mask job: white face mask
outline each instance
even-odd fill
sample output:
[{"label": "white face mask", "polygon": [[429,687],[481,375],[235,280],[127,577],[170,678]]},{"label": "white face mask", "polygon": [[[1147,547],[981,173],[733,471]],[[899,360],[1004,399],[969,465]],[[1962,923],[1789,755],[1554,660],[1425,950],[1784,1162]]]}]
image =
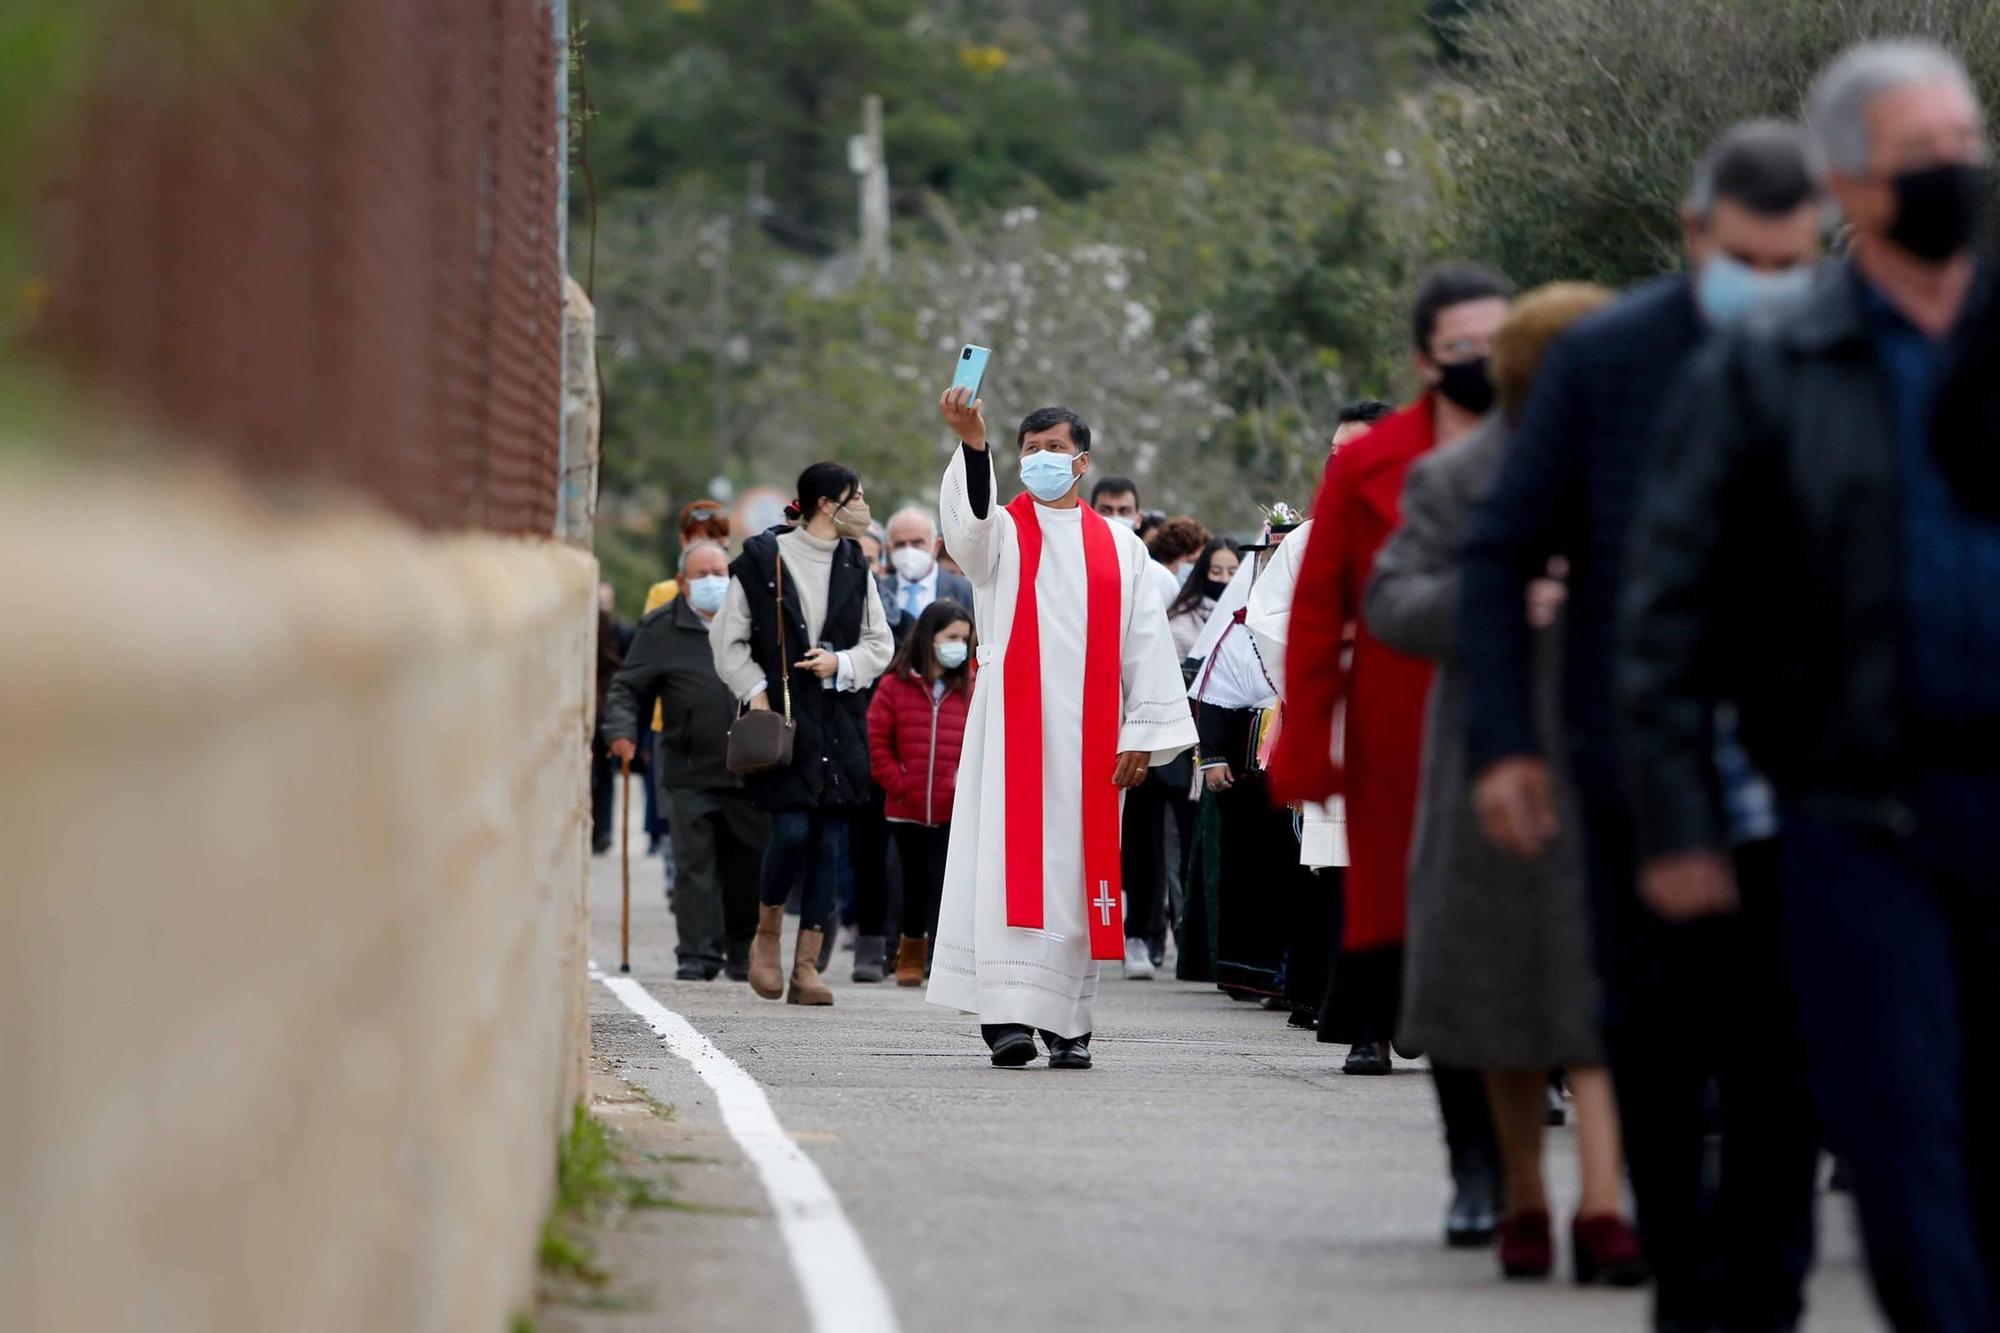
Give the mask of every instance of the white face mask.
[{"label": "white face mask", "polygon": [[1180,584],[1185,585],[1192,574],[1194,568],[1192,563],[1185,563],[1176,567],[1175,571],[1177,579]]},{"label": "white face mask", "polygon": [[968,655],[968,645],[964,640],[956,641],[941,641],[934,644],[936,658],[939,665],[947,670],[955,670],[964,665]]},{"label": "white face mask", "polygon": [[1020,463],[1020,474],[1024,487],[1039,500],[1049,503],[1061,498],[1071,490],[1079,477],[1074,468],[1074,459],[1078,456],[1045,450],[1023,456]]},{"label": "white face mask", "polygon": [[706,615],[713,615],[721,608],[727,595],[731,580],[728,575],[698,576],[688,581],[687,589],[689,601],[695,610]]},{"label": "white face mask", "polygon": [[1140,522],[1136,515],[1104,515],[1110,522],[1122,525],[1129,530],[1136,531]]},{"label": "white face mask", "polygon": [[891,552],[890,559],[899,576],[907,583],[920,582],[929,574],[934,564],[934,559],[930,552],[920,547],[900,547]]}]

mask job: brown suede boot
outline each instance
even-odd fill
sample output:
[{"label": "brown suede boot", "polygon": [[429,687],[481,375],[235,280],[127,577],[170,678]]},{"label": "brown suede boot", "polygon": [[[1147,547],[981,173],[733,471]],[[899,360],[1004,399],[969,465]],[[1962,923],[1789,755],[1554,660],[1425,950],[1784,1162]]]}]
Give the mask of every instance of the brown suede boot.
[{"label": "brown suede boot", "polygon": [[789,993],[786,997],[788,1003],[799,1005],[830,1006],[835,1002],[831,990],[821,981],[817,965],[822,938],[822,930],[801,928],[796,935]]},{"label": "brown suede boot", "polygon": [[751,945],[748,979],[755,993],[766,999],[779,999],[785,991],[782,967],[781,936],[784,912],[783,905],[760,905],[757,929]]},{"label": "brown suede boot", "polygon": [[927,943],[925,939],[902,936],[895,966],[895,981],[899,986],[912,987],[923,985]]}]

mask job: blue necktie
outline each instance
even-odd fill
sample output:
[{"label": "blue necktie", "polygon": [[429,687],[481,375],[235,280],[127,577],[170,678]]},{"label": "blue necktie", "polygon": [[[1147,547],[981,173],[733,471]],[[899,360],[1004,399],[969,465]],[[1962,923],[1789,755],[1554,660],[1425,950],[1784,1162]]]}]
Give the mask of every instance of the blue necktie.
[{"label": "blue necktie", "polygon": [[922,586],[915,583],[906,583],[903,590],[902,603],[904,614],[913,620],[922,614],[921,602]]}]

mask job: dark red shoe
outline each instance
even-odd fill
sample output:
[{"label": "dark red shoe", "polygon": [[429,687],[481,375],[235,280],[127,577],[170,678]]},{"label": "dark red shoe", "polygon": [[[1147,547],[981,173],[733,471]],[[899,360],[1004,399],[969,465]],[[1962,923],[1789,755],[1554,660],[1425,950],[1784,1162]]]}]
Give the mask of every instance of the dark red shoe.
[{"label": "dark red shoe", "polygon": [[1547,1278],[1551,1273],[1555,1259],[1550,1218],[1546,1211],[1536,1210],[1505,1217],[1500,1224],[1498,1238],[1498,1256],[1503,1275],[1510,1279]]},{"label": "dark red shoe", "polygon": [[1572,1223],[1571,1236],[1576,1282],[1580,1285],[1598,1284],[1616,1287],[1638,1286],[1650,1280],[1650,1271],[1642,1255],[1637,1234],[1621,1216],[1612,1215],[1577,1216]]}]

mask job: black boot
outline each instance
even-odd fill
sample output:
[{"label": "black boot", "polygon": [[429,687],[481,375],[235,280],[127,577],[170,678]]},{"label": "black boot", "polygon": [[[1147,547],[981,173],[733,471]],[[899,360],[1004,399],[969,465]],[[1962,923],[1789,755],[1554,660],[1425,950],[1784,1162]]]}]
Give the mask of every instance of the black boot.
[{"label": "black boot", "polygon": [[1490,1244],[1496,1235],[1499,1223],[1498,1210],[1499,1184],[1498,1173],[1490,1161],[1470,1159],[1453,1164],[1454,1194],[1446,1220],[1446,1242],[1452,1248],[1475,1248]]},{"label": "black boot", "polygon": [[1048,1047],[1050,1055],[1049,1064],[1050,1069],[1087,1070],[1093,1065],[1089,1045],[1091,1034],[1087,1033],[1077,1038],[1064,1038],[1044,1029],[1040,1035]]},{"label": "black boot", "polygon": [[1498,1148],[1482,1077],[1477,1071],[1440,1065],[1433,1059],[1432,1076],[1438,1099],[1455,1193],[1444,1226],[1449,1247],[1478,1247],[1492,1243],[1498,1231],[1501,1188]]},{"label": "black boot", "polygon": [[996,1067],[1018,1068],[1034,1060],[1039,1053],[1035,1043],[1033,1029],[1021,1024],[981,1025],[981,1034],[991,1052],[991,1061]]}]

